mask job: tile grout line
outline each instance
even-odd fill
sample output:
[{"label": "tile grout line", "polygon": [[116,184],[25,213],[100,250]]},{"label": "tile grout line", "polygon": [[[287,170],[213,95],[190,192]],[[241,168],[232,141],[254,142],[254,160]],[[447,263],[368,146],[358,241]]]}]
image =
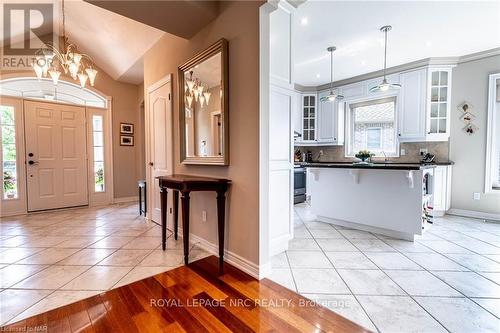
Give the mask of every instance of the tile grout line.
[{"label": "tile grout line", "polygon": [[[359,305],[367,317],[373,325],[378,332],[382,332],[381,331],[367,312],[358,298],[352,291],[352,290],[341,275],[338,271],[333,263],[330,259],[326,254],[323,249],[319,244],[316,239],[313,233],[310,232],[312,236],[314,241],[320,249],[323,254],[330,263],[337,274],[349,291],[351,296],[353,296],[356,301]],[[340,233],[342,237],[343,237],[347,239],[342,233]],[[306,229],[308,229],[309,231],[309,229],[306,225]],[[334,227],[333,229],[337,231]],[[293,274],[293,269],[292,272]]]}]

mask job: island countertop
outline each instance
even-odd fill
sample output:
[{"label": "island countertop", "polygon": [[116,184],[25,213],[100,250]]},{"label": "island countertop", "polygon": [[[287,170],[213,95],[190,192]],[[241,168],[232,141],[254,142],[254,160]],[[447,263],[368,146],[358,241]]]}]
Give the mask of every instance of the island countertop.
[{"label": "island countertop", "polygon": [[429,168],[433,168],[437,166],[450,165],[455,164],[451,161],[440,161],[429,163],[422,163],[400,162],[393,162],[389,161],[385,162],[374,162],[367,164],[362,164],[350,162],[295,162],[295,166],[314,168],[336,168],[359,169],[393,170],[421,170]]}]

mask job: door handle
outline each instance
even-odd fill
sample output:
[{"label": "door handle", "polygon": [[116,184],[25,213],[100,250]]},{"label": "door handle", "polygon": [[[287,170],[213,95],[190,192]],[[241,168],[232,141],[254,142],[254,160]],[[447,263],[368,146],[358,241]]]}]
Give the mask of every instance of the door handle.
[{"label": "door handle", "polygon": [[147,163],[150,165],[148,166],[154,166],[154,163],[152,162]]},{"label": "door handle", "polygon": [[37,164],[39,163],[31,160],[27,162],[29,163],[27,164],[32,165]]}]

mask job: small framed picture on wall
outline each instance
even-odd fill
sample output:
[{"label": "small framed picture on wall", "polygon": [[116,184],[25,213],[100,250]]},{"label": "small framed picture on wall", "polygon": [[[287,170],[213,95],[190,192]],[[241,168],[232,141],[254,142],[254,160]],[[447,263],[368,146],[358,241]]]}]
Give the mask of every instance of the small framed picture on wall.
[{"label": "small framed picture on wall", "polygon": [[123,134],[134,134],[134,124],[126,123],[120,123],[120,133]]},{"label": "small framed picture on wall", "polygon": [[123,146],[134,146],[134,137],[132,136],[125,135],[121,135],[120,138],[120,145]]}]

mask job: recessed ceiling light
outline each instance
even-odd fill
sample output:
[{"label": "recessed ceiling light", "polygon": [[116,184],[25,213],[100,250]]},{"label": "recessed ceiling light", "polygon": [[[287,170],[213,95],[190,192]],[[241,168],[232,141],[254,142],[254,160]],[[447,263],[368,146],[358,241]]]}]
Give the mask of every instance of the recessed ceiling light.
[{"label": "recessed ceiling light", "polygon": [[362,66],[365,66],[366,64],[366,60],[362,60],[361,63]]},{"label": "recessed ceiling light", "polygon": [[320,74],[316,74],[316,78],[320,78],[322,76]]},{"label": "recessed ceiling light", "polygon": [[425,42],[426,47],[431,47],[432,46],[432,42],[429,40]]},{"label": "recessed ceiling light", "polygon": [[302,17],[300,21],[301,25],[307,25],[308,23],[308,18],[306,17]]}]

